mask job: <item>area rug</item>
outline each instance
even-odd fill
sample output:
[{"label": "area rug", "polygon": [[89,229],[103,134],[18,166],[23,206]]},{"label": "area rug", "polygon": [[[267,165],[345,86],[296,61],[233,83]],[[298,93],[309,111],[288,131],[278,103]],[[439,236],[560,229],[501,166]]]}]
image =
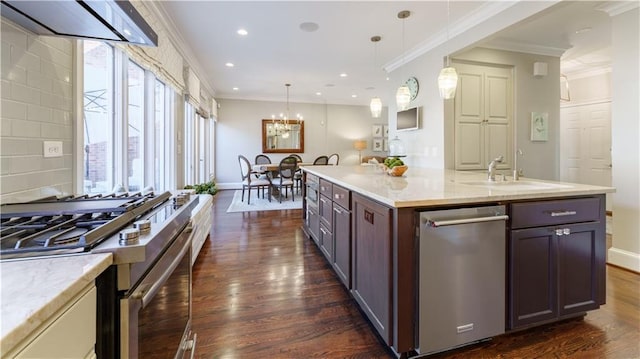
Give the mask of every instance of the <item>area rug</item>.
[{"label": "area rug", "polygon": [[247,191],[245,191],[245,196],[244,201],[241,200],[242,190],[236,190],[232,201],[227,211],[228,213],[233,212],[265,211],[274,210],[302,209],[302,195],[298,194],[295,195],[295,201],[291,201],[291,194],[289,194],[289,198],[282,198],[282,203],[279,203],[277,197],[272,197],[271,202],[266,198],[259,197],[254,188],[251,192],[251,203],[247,205]]}]

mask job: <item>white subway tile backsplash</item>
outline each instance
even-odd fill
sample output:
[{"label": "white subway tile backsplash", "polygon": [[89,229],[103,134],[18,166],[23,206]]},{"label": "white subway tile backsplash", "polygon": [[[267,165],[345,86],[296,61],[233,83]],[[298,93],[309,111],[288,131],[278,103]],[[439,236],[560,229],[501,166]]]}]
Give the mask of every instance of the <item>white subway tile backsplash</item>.
[{"label": "white subway tile backsplash", "polygon": [[4,118],[0,118],[0,136],[4,137],[9,136],[11,136],[12,133],[11,128],[12,120]]},{"label": "white subway tile backsplash", "polygon": [[40,91],[21,84],[20,83],[12,82],[11,87],[11,99],[17,101],[29,104],[40,104],[41,98],[41,93]]},{"label": "white subway tile backsplash", "polygon": [[24,84],[22,85],[27,85],[28,80],[27,77],[27,72],[25,69],[18,67],[13,67],[13,68],[9,70],[6,76],[7,79],[13,83]]},{"label": "white subway tile backsplash", "polygon": [[15,66],[25,69],[28,71],[32,71],[41,72],[41,63],[40,58],[35,55],[30,53],[23,49],[13,46],[11,50],[11,59]]},{"label": "white subway tile backsplash", "polygon": [[46,122],[53,123],[53,117],[52,112],[54,111],[50,108],[37,105],[27,105],[27,119],[30,121]]},{"label": "white subway tile backsplash", "polygon": [[41,64],[41,69],[42,73],[46,76],[64,81],[70,81],[71,77],[71,62],[69,62],[68,67],[56,64],[48,60],[42,59]]},{"label": "white subway tile backsplash", "polygon": [[27,119],[27,105],[23,103],[10,100],[11,99],[5,99],[5,95],[9,96],[11,95],[3,92],[2,96],[1,107],[0,113],[2,118],[17,119]]},{"label": "white subway tile backsplash", "polygon": [[3,18],[1,29],[2,37],[2,41],[5,41],[15,46],[21,47],[23,49],[27,47],[28,34],[23,30],[9,21],[5,21]]},{"label": "white subway tile backsplash", "polygon": [[12,120],[12,137],[35,138],[40,138],[42,134],[41,133],[41,124],[40,122],[21,120]]},{"label": "white subway tile backsplash", "polygon": [[[19,202],[43,197],[43,193],[52,191],[72,193],[73,183],[73,122],[72,118],[73,104],[72,72],[73,64],[73,45],[76,41],[63,38],[41,37],[21,28],[2,17],[0,36],[1,50],[0,66],[2,73],[0,135],[0,160],[1,170],[0,203]],[[63,140],[63,157],[43,158],[43,140]]]},{"label": "white subway tile backsplash", "polygon": [[45,92],[53,92],[53,81],[52,79],[42,75],[40,72],[28,71],[27,74],[27,85],[33,88],[35,88]]},{"label": "white subway tile backsplash", "polygon": [[71,127],[67,126],[50,123],[41,123],[42,138],[47,139],[72,139],[73,134],[73,130]]},{"label": "white subway tile backsplash", "polygon": [[39,139],[35,139],[13,138],[2,138],[2,141],[0,143],[0,153],[4,156],[18,156],[43,155],[43,140]]},{"label": "white subway tile backsplash", "polygon": [[48,41],[49,38],[43,37],[33,37],[33,41],[29,41],[27,50],[31,53],[36,55],[42,59],[71,69],[72,64],[70,61],[69,55],[64,53],[56,48],[51,46]]}]

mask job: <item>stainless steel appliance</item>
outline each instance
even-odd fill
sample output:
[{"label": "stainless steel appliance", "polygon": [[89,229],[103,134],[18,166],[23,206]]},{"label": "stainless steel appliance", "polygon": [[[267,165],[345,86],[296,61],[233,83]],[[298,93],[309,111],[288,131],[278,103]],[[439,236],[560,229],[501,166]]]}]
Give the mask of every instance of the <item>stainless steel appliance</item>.
[{"label": "stainless steel appliance", "polygon": [[418,335],[417,352],[422,355],[429,354],[468,344],[500,334],[505,332],[505,252],[505,222],[508,218],[504,206],[487,206],[481,207],[425,212],[419,214],[420,235],[419,246],[419,268]]},{"label": "stainless steel appliance", "polygon": [[80,197],[6,205],[1,206],[0,258],[7,260],[14,258],[59,255],[81,255],[85,253],[112,253],[114,262],[96,281],[98,296],[97,338],[96,351],[98,358],[181,358],[187,350],[194,351],[195,335],[190,332],[191,320],[191,212],[198,202],[198,197],[185,194],[172,195],[166,192],[156,196],[152,194],[114,194],[104,197]]}]

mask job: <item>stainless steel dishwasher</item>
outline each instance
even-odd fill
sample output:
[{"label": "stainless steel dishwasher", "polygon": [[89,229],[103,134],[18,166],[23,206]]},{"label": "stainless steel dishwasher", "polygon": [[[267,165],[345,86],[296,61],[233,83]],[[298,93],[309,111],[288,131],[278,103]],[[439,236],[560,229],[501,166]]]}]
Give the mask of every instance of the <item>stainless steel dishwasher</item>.
[{"label": "stainless steel dishwasher", "polygon": [[417,350],[420,355],[433,353],[468,344],[500,334],[505,332],[505,232],[505,221],[509,218],[505,213],[505,206],[487,206],[480,207],[424,212],[419,213],[420,236],[419,245],[419,262],[418,337]]}]

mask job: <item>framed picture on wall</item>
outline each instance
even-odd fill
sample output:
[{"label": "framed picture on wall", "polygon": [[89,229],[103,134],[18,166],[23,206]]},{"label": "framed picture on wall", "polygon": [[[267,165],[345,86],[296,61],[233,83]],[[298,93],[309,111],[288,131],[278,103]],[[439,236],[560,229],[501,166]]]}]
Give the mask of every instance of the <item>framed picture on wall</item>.
[{"label": "framed picture on wall", "polygon": [[383,137],[388,137],[389,135],[389,126],[387,125],[383,125]]},{"label": "framed picture on wall", "polygon": [[381,137],[383,136],[382,132],[383,130],[382,125],[378,124],[374,124],[376,125],[372,125],[372,137]]},{"label": "framed picture on wall", "polygon": [[373,148],[372,149],[373,151],[378,152],[383,151],[383,139],[381,138],[374,138],[372,144]]},{"label": "framed picture on wall", "polygon": [[532,112],[531,117],[531,141],[548,141],[548,113]]}]

